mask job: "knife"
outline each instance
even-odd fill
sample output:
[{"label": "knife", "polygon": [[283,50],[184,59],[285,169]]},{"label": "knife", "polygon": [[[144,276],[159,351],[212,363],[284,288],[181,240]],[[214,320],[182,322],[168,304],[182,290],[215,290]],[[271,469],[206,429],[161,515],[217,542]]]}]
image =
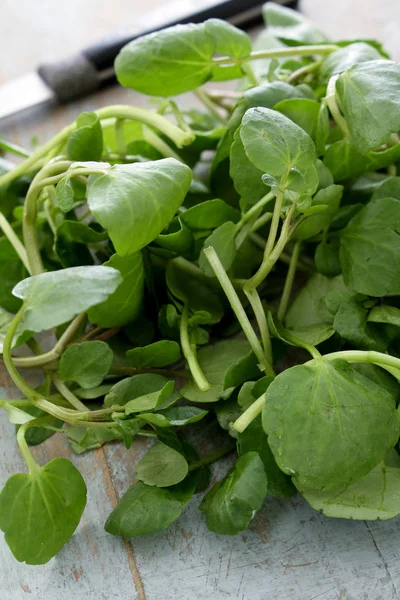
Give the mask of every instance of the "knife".
[{"label": "knife", "polygon": [[[48,102],[65,103],[85,96],[115,81],[113,66],[114,60],[123,46],[129,42],[143,35],[180,23],[198,23],[210,18],[219,18],[228,20],[235,25],[242,28],[248,27],[261,21],[261,9],[266,0],[177,0],[149,13],[137,20],[137,30],[131,35],[102,41],[84,50],[77,55],[57,62],[42,64],[36,71],[25,75],[0,86],[0,120],[28,108]],[[297,0],[276,0],[281,4],[295,8]]]}]

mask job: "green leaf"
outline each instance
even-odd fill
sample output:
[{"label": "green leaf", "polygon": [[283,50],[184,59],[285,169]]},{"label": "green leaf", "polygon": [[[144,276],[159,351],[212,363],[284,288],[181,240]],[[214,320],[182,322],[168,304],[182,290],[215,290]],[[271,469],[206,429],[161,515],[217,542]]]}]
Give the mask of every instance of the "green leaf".
[{"label": "green leaf", "polygon": [[123,257],[139,250],[154,240],[171,220],[182,203],[189,188],[192,176],[191,169],[173,158],[166,158],[159,161],[121,165],[116,164],[103,175],[89,178],[88,191],[88,204],[95,217],[108,232],[118,254]]},{"label": "green leaf", "polygon": [[258,366],[258,362],[253,351],[251,351],[246,355],[241,357],[235,362],[233,362],[226,372],[224,379],[224,389],[228,389],[233,387],[237,387],[249,380],[255,379],[259,379],[261,375],[261,372]]},{"label": "green leaf", "polygon": [[320,105],[317,101],[306,98],[301,98],[299,99],[285,99],[274,106],[274,110],[277,110],[291,120],[305,131],[315,142],[318,119],[320,110]]},{"label": "green leaf", "polygon": [[314,259],[317,271],[323,275],[330,278],[341,274],[341,267],[339,253],[339,247],[322,241],[316,248]]},{"label": "green leaf", "polygon": [[329,362],[321,358],[308,365],[299,365],[288,369],[278,375],[268,388],[262,416],[263,427],[278,466],[286,473],[292,476],[298,489],[309,488],[328,491],[333,491],[349,485],[364,476],[380,462],[396,444],[399,436],[399,428],[393,396],[370,379],[366,378],[344,361]]},{"label": "green leaf", "polygon": [[[210,247],[213,247],[217,254],[225,270],[228,271],[232,265],[236,255],[236,242],[235,244],[236,227],[234,223],[230,222],[226,222],[216,229],[213,232],[204,242],[203,249]],[[215,277],[215,274],[202,250],[199,259],[199,265],[203,272],[209,277]]]},{"label": "green leaf", "polygon": [[180,214],[180,219],[192,230],[204,230],[215,229],[228,221],[236,223],[240,220],[240,212],[222,200],[218,199],[211,200],[207,200],[186,210]]},{"label": "green leaf", "polygon": [[336,291],[341,292],[346,290],[342,277],[336,277],[331,279],[317,273],[312,276],[301,290],[288,309],[285,319],[285,324],[287,328],[294,336],[311,345],[315,346],[328,339],[334,334],[333,323],[333,317],[325,303],[326,296],[331,292]]},{"label": "green leaf", "polygon": [[24,301],[25,308],[24,319],[24,327],[29,330],[38,332],[50,329],[68,321],[81,312],[107,299],[115,290],[121,282],[121,274],[113,268],[101,266],[86,266],[69,268],[59,271],[48,272],[30,277],[19,282],[13,289],[13,294]]},{"label": "green leaf", "polygon": [[373,60],[382,58],[382,57],[378,50],[368,43],[362,42],[357,42],[339,49],[329,54],[323,58],[319,71],[319,77],[318,77],[320,85],[326,85],[331,77],[334,75],[339,74],[357,64]]},{"label": "green leaf", "polygon": [[242,199],[240,203],[244,202],[245,208],[252,206],[269,191],[262,179],[263,171],[255,167],[246,155],[243,143],[240,134],[241,128],[239,127],[235,133],[233,142],[230,149],[230,168],[229,172],[234,184],[235,189]]},{"label": "green leaf", "polygon": [[388,141],[390,135],[400,129],[399,97],[400,91],[400,64],[387,60],[373,60],[355,65],[340,75],[336,83],[336,93],[348,125],[353,143],[358,151],[362,154]]},{"label": "green leaf", "polygon": [[196,384],[192,381],[185,385],[181,392],[184,397],[193,402],[215,402],[222,398],[228,397],[233,389],[224,390],[224,383],[225,377],[232,364],[237,363],[238,360],[248,355],[250,351],[250,347],[247,341],[243,340],[232,339],[218,342],[214,345],[201,348],[197,353],[197,357],[201,368],[206,378],[211,386],[210,390],[203,392],[199,390]]},{"label": "green leaf", "polygon": [[178,25],[164,29],[155,33],[143,36],[127,44],[120,52],[115,61],[115,68],[117,77],[120,84],[148,95],[159,96],[173,96],[199,87],[211,78],[213,66],[212,58],[215,50],[214,42],[204,24],[196,24]]},{"label": "green leaf", "polygon": [[0,239],[0,306],[9,312],[14,313],[18,311],[21,305],[20,301],[12,295],[12,290],[17,283],[27,275],[26,270],[15,250],[7,238],[4,237]]},{"label": "green leaf", "polygon": [[111,441],[122,439],[122,434],[116,424],[116,428],[108,427],[93,427],[87,428],[76,426],[69,427],[66,431],[67,437],[73,451],[77,454],[81,454],[87,451],[98,448]]},{"label": "green leaf", "polygon": [[[104,403],[107,408],[116,405],[121,406],[125,406],[129,401],[139,399],[138,406],[143,396],[145,398],[149,395],[155,392],[159,393],[168,383],[168,379],[160,375],[152,374],[138,374],[124,379],[115,384],[107,395],[105,396]],[[150,403],[146,401],[143,410],[147,410],[155,406],[153,398]]]},{"label": "green leaf", "polygon": [[142,256],[141,252],[137,252],[125,257],[115,254],[103,265],[106,267],[111,267],[119,271],[122,277],[122,282],[118,287],[114,293],[110,295],[108,299],[92,308],[88,312],[88,316],[90,321],[104,328],[119,327],[126,325],[136,319],[140,314],[142,309],[144,293],[144,270]]},{"label": "green leaf", "polygon": [[397,293],[400,289],[400,237],[398,232],[400,228],[400,201],[390,198],[373,200],[359,211],[350,221],[341,237],[340,259],[345,283],[351,290],[371,296],[382,296],[388,293]]},{"label": "green leaf", "polygon": [[160,488],[153,486],[148,486],[140,482],[133,485],[129,488],[107,520],[105,530],[111,534],[130,538],[159,531],[168,527],[180,516],[193,495],[195,486],[193,478],[188,478],[181,483],[167,488]]},{"label": "green leaf", "polygon": [[371,200],[375,200],[381,198],[394,198],[400,201],[400,177],[390,177],[378,185],[373,194]]},{"label": "green leaf", "polygon": [[102,130],[98,116],[94,113],[88,113],[84,112],[79,115],[76,121],[77,128],[70,134],[67,141],[66,152],[68,159],[74,161],[97,161],[101,159],[103,148],[103,143]]},{"label": "green leaf", "polygon": [[86,186],[77,180],[64,176],[58,183],[56,187],[57,204],[62,212],[67,213],[74,208],[74,205],[84,199],[86,195]]},{"label": "green leaf", "polygon": [[235,27],[228,22],[220,19],[208,19],[204,24],[207,32],[213,40],[215,51],[222,55],[231,57],[244,58],[250,55],[252,48],[251,41],[246,32]]},{"label": "green leaf", "polygon": [[188,473],[188,463],[181,453],[162,443],[156,443],[139,462],[135,470],[135,477],[147,485],[154,485],[158,487],[168,487],[179,483],[185,478]]},{"label": "green leaf", "polygon": [[78,525],[86,503],[86,485],[81,475],[71,462],[63,458],[56,458],[43,467],[39,467],[29,474],[18,473],[9,478],[0,494],[0,528],[4,532],[6,541],[17,560],[31,565],[44,564],[57,554],[72,535]]},{"label": "green leaf", "polygon": [[388,345],[388,340],[385,332],[375,325],[367,322],[368,311],[356,297],[341,302],[334,316],[333,327],[338,334],[345,340],[356,348],[364,350],[373,350],[381,352],[385,352]]},{"label": "green leaf", "polygon": [[264,19],[268,27],[268,31],[271,35],[284,40],[288,40],[300,43],[318,43],[326,41],[326,38],[311,22],[298,12],[277,4],[271,3],[266,3],[263,7],[263,13]]},{"label": "green leaf", "polygon": [[58,228],[56,234],[55,249],[58,257],[63,267],[71,267],[89,264],[93,264],[93,259],[87,245],[94,244],[107,240],[108,236],[106,232],[101,232],[97,231],[88,225],[77,221],[64,220]]},{"label": "green leaf", "polygon": [[[14,316],[9,313],[5,310],[0,307],[0,353],[4,352],[3,351],[3,346],[5,337],[10,324]],[[26,330],[22,322],[18,327],[14,336],[12,344],[12,348],[18,347],[27,341],[31,337],[32,333]]]},{"label": "green leaf", "polygon": [[392,306],[381,305],[375,307],[369,312],[367,320],[370,322],[385,323],[399,327],[400,327],[400,309]]},{"label": "green leaf", "polygon": [[159,341],[144,347],[138,347],[128,351],[126,355],[131,365],[136,368],[153,367],[163,367],[177,362],[181,356],[180,346],[177,342],[168,340],[161,340]]},{"label": "green leaf", "polygon": [[63,380],[74,381],[82,387],[87,389],[100,385],[111,366],[113,361],[113,353],[106,342],[100,341],[86,341],[70,345],[64,352],[61,357],[59,369],[59,375]]},{"label": "green leaf", "polygon": [[[205,417],[208,413],[208,411],[192,406],[174,406],[158,412],[154,414],[162,417],[165,421],[163,426],[165,426],[165,422],[169,426],[176,426],[178,427],[187,425],[198,421]],[[144,417],[141,413],[140,418]]]},{"label": "green leaf", "polygon": [[342,491],[329,492],[310,490],[304,490],[302,494],[312,507],[329,517],[364,520],[383,520],[392,518],[400,514],[400,469],[386,465],[382,462],[365,476]]},{"label": "green leaf", "polygon": [[343,192],[343,186],[337,185],[332,185],[323,189],[319,190],[312,200],[311,207],[322,206],[328,207],[323,212],[309,216],[306,220],[299,224],[295,231],[295,237],[304,240],[313,237],[322,231],[328,229],[333,217],[336,213],[339,207]]},{"label": "green leaf", "polygon": [[257,452],[263,463],[267,479],[267,492],[270,496],[287,498],[294,495],[296,491],[289,477],[281,471],[277,465],[268,443],[268,439],[262,427],[261,418],[259,415],[256,419],[251,422],[244,432],[238,434],[237,439],[237,447],[239,456],[243,456],[248,452]]},{"label": "green leaf", "polygon": [[328,147],[324,157],[324,163],[330,170],[336,182],[341,182],[358,176],[369,171],[376,170],[387,167],[399,160],[400,156],[400,143],[386,149],[382,149],[378,151],[370,151],[362,155],[356,148],[349,139],[344,139],[334,143]]},{"label": "green leaf", "polygon": [[193,235],[189,229],[182,220],[181,218],[172,220],[162,234],[159,235],[154,241],[157,245],[170,251],[180,255],[184,254],[190,251],[193,245]]},{"label": "green leaf", "polygon": [[263,464],[257,452],[248,452],[238,459],[230,473],[221,481],[214,485],[203,499],[199,509],[206,515],[207,526],[213,533],[228,535],[234,535],[247,528],[255,513],[261,506],[267,492],[267,480]]},{"label": "green leaf", "polygon": [[243,117],[240,133],[246,154],[255,167],[274,177],[279,177],[294,168],[302,172],[307,171],[316,159],[315,147],[311,138],[305,131],[283,115],[275,111],[265,108],[250,108]]},{"label": "green leaf", "polygon": [[[166,384],[159,390],[145,394],[128,401],[125,405],[125,414],[128,415],[137,412],[152,410],[162,405],[170,398],[174,391],[174,382],[168,379]],[[177,393],[172,396],[174,402],[180,397]]]},{"label": "green leaf", "polygon": [[173,261],[169,261],[166,272],[166,280],[168,289],[175,298],[183,302],[188,301],[190,309],[195,312],[200,311],[208,312],[212,317],[212,322],[215,323],[221,320],[224,310],[222,301],[218,291],[211,287],[211,284],[206,276],[201,280],[196,276],[188,273],[180,269],[178,265]]}]

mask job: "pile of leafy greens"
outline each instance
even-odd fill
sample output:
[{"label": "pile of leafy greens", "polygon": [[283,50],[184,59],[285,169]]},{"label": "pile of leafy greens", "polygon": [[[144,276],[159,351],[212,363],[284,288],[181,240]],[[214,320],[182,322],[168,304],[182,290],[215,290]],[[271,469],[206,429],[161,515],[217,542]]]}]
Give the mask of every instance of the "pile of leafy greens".
[{"label": "pile of leafy greens", "polygon": [[[119,439],[128,449],[138,435],[155,441],[135,468],[135,479],[105,523],[106,532],[130,538],[164,529],[179,517],[194,494],[209,487],[209,464],[237,448],[237,460],[226,476],[207,491],[200,505],[210,531],[232,535],[246,528],[266,496],[287,497],[300,492],[312,507],[328,516],[356,519],[388,519],[400,513],[400,476],[398,403],[400,370],[400,176],[400,64],[392,62],[379,44],[366,39],[333,43],[298,14],[268,2],[264,11],[268,26],[253,46],[247,34],[220,20],[169,28],[128,43],[115,62],[120,84],[158,99],[157,110],[115,105],[84,114],[32,154],[3,141],[2,147],[25,158],[16,165],[2,161],[0,183],[0,339],[3,364],[24,397],[0,402],[17,431],[17,440],[30,472],[9,477],[0,494],[0,527],[15,558],[30,564],[43,564],[59,551],[76,529],[86,504],[86,484],[71,461],[59,457],[40,467],[29,450],[55,433],[66,436],[77,454]],[[225,431],[226,442],[201,457],[189,440],[193,424],[201,420],[194,428],[206,435],[212,419]],[[24,377],[27,368],[42,370],[44,383],[34,389]],[[196,95],[192,110],[183,109],[173,97],[191,91]],[[53,331],[53,348],[44,352],[35,334]],[[222,83],[239,79],[238,92]],[[27,351],[15,355],[14,349],[24,345]]]}]

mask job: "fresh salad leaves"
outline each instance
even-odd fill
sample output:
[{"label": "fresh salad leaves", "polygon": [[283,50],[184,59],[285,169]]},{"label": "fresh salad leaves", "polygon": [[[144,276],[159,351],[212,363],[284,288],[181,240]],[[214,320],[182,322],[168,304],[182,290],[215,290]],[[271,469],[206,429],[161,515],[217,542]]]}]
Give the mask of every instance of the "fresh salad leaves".
[{"label": "fresh salad leaves", "polygon": [[[104,525],[107,532],[129,538],[162,530],[178,519],[195,493],[206,492],[199,507],[211,532],[230,536],[246,529],[267,495],[284,500],[298,492],[317,510],[332,518],[387,519],[400,514],[399,398],[400,364],[400,69],[375,42],[358,40],[332,43],[302,15],[270,2],[263,9],[268,28],[253,42],[246,33],[219,19],[173,27],[139,38],[122,49],[114,65],[121,84],[152,97],[153,110],[119,104],[83,114],[46,144],[29,153],[3,141],[2,148],[25,159],[0,165],[0,349],[9,375],[24,397],[0,402],[10,422],[29,472],[11,475],[0,493],[0,530],[17,560],[40,565],[54,557],[75,531],[86,503],[86,486],[77,469],[63,457],[39,467],[29,449],[54,436],[65,435],[74,454],[82,454],[111,442],[131,447],[140,436],[150,443],[133,469],[136,477]],[[226,474],[208,490],[212,463],[236,451],[236,461],[226,460]],[[34,389],[25,375],[29,367],[44,373],[44,384]],[[188,91],[195,92],[198,106],[187,109],[176,96]],[[236,91],[216,84],[238,79]],[[50,350],[42,350],[43,331],[50,342]],[[201,453],[186,440],[200,440]]]}]

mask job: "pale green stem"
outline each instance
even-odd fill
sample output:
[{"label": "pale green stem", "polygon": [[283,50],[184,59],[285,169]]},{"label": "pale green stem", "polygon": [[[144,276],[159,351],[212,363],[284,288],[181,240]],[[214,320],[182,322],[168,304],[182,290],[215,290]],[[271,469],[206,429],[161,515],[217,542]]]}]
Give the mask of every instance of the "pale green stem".
[{"label": "pale green stem", "polygon": [[197,356],[190,342],[188,319],[188,303],[185,301],[180,322],[180,338],[183,354],[187,362],[194,380],[199,389],[204,392],[210,389],[210,385],[205,376],[198,362]]},{"label": "pale green stem", "polygon": [[[172,140],[179,148],[184,146],[192,142],[195,136],[192,132],[183,131],[167,119],[161,115],[149,110],[140,108],[120,105],[105,107],[95,111],[100,120],[114,118],[138,121],[155,128]],[[0,187],[6,186],[16,178],[29,172],[37,168],[37,165],[40,160],[48,156],[51,151],[62,146],[67,141],[68,137],[76,128],[76,121],[63,129],[53,138],[29,156],[30,157],[11,171],[0,177]]]},{"label": "pale green stem", "polygon": [[23,320],[25,309],[24,304],[14,317],[11,322],[6,333],[3,346],[3,359],[8,372],[13,382],[21,391],[26,397],[33,400],[40,396],[39,394],[28,385],[18,372],[15,366],[11,355],[12,343],[18,326]]},{"label": "pale green stem", "polygon": [[338,46],[325,44],[323,45],[295,46],[287,48],[282,48],[267,50],[253,51],[249,56],[241,58],[233,57],[224,57],[216,58],[212,61],[218,65],[225,64],[239,64],[254,60],[265,59],[279,57],[306,56],[321,55],[328,54],[338,49]]},{"label": "pale green stem", "polygon": [[258,415],[262,412],[265,401],[265,393],[257,399],[232,425],[232,428],[241,434],[245,430]]},{"label": "pale green stem", "polygon": [[62,395],[76,410],[81,411],[88,411],[87,407],[80,401],[66,385],[57,375],[53,374],[52,379],[53,383],[57,389]]},{"label": "pale green stem", "polygon": [[14,358],[13,361],[16,366],[25,368],[38,367],[45,365],[59,358],[66,347],[79,329],[86,318],[86,313],[82,313],[73,319],[65,331],[52,349],[48,352],[31,357]]},{"label": "pale green stem", "polygon": [[29,421],[19,426],[17,433],[17,441],[20,448],[22,454],[27,464],[30,474],[32,474],[40,468],[34,459],[31,453],[25,438],[26,430],[31,426]]},{"label": "pale green stem", "polygon": [[244,72],[252,86],[255,86],[259,84],[259,82],[250,64],[245,62],[241,65],[242,72],[243,71]]},{"label": "pale green stem", "polygon": [[272,352],[271,339],[268,325],[264,308],[263,308],[261,300],[258,293],[256,289],[248,291],[244,290],[247,297],[253,310],[260,332],[264,352],[269,364],[273,365],[273,357]]},{"label": "pale green stem", "polygon": [[[242,216],[240,220],[236,225],[236,234],[243,226],[243,225],[253,218],[258,216],[260,210],[266,206],[270,201],[274,199],[275,195],[271,191],[262,198],[245,213]],[[252,229],[253,231],[253,226]]]},{"label": "pale green stem", "polygon": [[31,273],[26,250],[24,246],[21,242],[8,221],[4,215],[0,211],[0,227],[7,238],[15,250],[29,274]]},{"label": "pale green stem", "polygon": [[331,77],[328,83],[326,96],[324,100],[328,107],[334,120],[342,132],[344,137],[346,138],[350,136],[350,133],[348,125],[345,119],[341,113],[336,100],[336,82],[339,76],[340,75],[335,75]]},{"label": "pale green stem", "polygon": [[299,239],[294,245],[292,255],[290,261],[289,267],[285,281],[284,287],[279,306],[277,316],[279,321],[282,321],[286,313],[290,297],[292,290],[294,279],[296,273],[298,262],[301,249],[301,242]]},{"label": "pale green stem", "polygon": [[115,134],[117,149],[120,154],[123,155],[126,153],[126,145],[124,127],[124,119],[116,119],[115,122]]},{"label": "pale green stem", "polygon": [[[268,212],[260,216],[254,223],[251,229],[251,232],[255,232],[259,229],[265,225],[272,219],[274,213]],[[264,242],[263,248],[265,247],[265,243]]]},{"label": "pale green stem", "polygon": [[[292,216],[295,211],[295,204],[293,204],[290,209],[283,224],[280,236],[273,250],[267,251],[267,248],[272,246],[269,244],[270,238],[267,241],[267,245],[264,254],[263,261],[255,275],[248,280],[245,285],[244,288],[248,290],[255,288],[262,283],[273,267],[279,258],[291,236],[292,232],[291,227],[292,223],[291,222]],[[273,232],[271,239],[275,240],[275,233]],[[271,224],[271,230],[273,225]]]},{"label": "pale green stem", "polygon": [[1,138],[0,139],[0,150],[25,158],[29,157],[30,153],[26,150],[18,145],[11,142],[6,141]]},{"label": "pale green stem", "polygon": [[269,363],[258,338],[251,324],[236,292],[218,256],[213,247],[204,248],[204,253],[228,300],[237,318],[250,345],[260,364],[260,369],[270,375],[274,375],[272,367]]},{"label": "pale green stem", "polygon": [[288,83],[292,83],[298,79],[315,71],[320,67],[322,60],[317,61],[301,67],[293,72],[291,74],[287,79]]},{"label": "pale green stem", "polygon": [[[361,362],[371,363],[384,368],[389,367],[398,370],[400,369],[400,359],[386,354],[374,351],[366,351],[351,350],[347,351],[339,351],[323,355],[323,360],[334,360],[341,359],[351,363],[363,363]],[[313,359],[304,364],[308,365],[313,363],[315,359]]]},{"label": "pale green stem", "polygon": [[170,157],[174,158],[182,163],[182,158],[157,134],[150,128],[144,127],[143,130],[143,138],[149,143],[165,157]]},{"label": "pale green stem", "polygon": [[57,229],[51,214],[51,203],[50,198],[46,199],[43,206],[44,208],[44,212],[49,226],[53,234],[55,237],[57,233]]},{"label": "pale green stem", "polygon": [[214,103],[207,95],[204,91],[198,89],[193,92],[199,100],[200,100],[213,116],[215,116],[222,124],[226,125],[226,121],[219,112],[216,107]]}]

